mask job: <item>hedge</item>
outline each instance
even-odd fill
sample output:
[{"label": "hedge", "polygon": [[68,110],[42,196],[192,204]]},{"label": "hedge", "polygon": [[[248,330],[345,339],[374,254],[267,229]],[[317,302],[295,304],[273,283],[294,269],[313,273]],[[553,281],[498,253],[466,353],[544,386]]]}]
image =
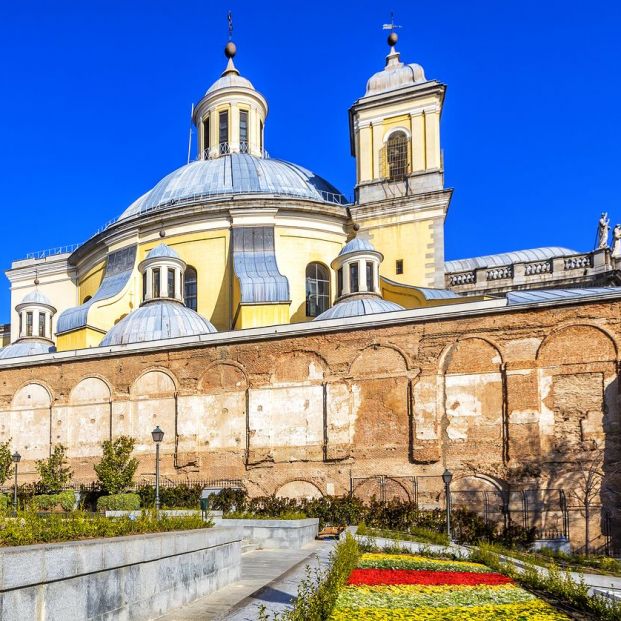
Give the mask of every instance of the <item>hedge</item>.
[{"label": "hedge", "polygon": [[139,510],[141,506],[141,500],[139,495],[134,493],[125,493],[121,494],[116,494],[99,497],[97,501],[97,511],[132,511]]},{"label": "hedge", "polygon": [[43,494],[32,497],[32,502],[34,507],[39,510],[47,511],[52,510],[59,506],[65,511],[72,511],[76,504],[75,492],[68,490],[55,494]]}]

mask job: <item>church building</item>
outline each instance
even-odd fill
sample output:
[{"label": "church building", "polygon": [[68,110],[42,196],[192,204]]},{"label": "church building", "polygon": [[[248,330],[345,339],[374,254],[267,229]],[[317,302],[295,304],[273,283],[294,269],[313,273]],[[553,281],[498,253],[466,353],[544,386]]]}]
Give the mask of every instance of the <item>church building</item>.
[{"label": "church building", "polygon": [[609,248],[607,220],[599,228],[606,235],[592,252],[552,246],[445,262],[444,228],[453,190],[445,187],[441,127],[446,86],[400,58],[396,33],[390,33],[384,68],[372,75],[349,111],[350,144],[357,177],[352,199],[304,165],[268,156],[268,100],[242,73],[234,42],[225,45],[226,68],[194,106],[192,119],[199,140],[193,160],[169,174],[119,212],[119,216],[79,246],[34,254],[14,262],[9,270],[12,314],[0,355],[0,441],[8,440],[24,456],[19,472],[34,479],[34,464],[60,442],[67,447],[77,482],[92,482],[102,440],[124,434],[136,437],[141,479],[154,477],[152,431],[157,424],[164,430],[162,475],[171,480],[236,480],[251,493],[299,497],[348,494],[407,498],[428,509],[441,503],[443,469],[453,470],[456,501],[498,520],[518,519],[542,529],[559,529],[583,546],[579,499],[571,497],[588,463],[601,466],[601,497],[591,527],[595,545],[603,545],[618,520],[614,491],[619,483],[610,464],[618,460],[620,434],[618,373],[621,336],[621,228]]}]

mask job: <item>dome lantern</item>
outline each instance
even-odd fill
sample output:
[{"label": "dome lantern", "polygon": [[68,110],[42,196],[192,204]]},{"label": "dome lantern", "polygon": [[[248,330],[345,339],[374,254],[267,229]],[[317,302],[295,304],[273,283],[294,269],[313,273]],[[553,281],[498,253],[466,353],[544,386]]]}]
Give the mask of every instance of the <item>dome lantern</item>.
[{"label": "dome lantern", "polygon": [[212,159],[232,153],[245,153],[259,157],[264,157],[264,125],[268,110],[266,99],[257,91],[249,80],[241,76],[233,60],[237,52],[237,48],[234,42],[229,40],[224,51],[227,61],[226,67],[220,78],[213,83],[194,109],[192,120],[198,131],[198,159]]},{"label": "dome lantern", "polygon": [[348,317],[369,315],[379,313],[403,310],[402,306],[383,299],[379,279],[379,268],[384,256],[375,249],[366,233],[358,234],[360,228],[358,224],[354,224],[353,229],[354,236],[343,248],[331,264],[332,268],[337,271],[337,297],[333,306],[317,316],[314,320],[340,319]]},{"label": "dome lantern", "polygon": [[19,334],[18,341],[29,339],[45,340],[53,345],[52,330],[52,319],[57,309],[52,305],[49,298],[36,289],[25,296],[21,303],[16,306],[15,309],[19,317]]},{"label": "dome lantern", "polygon": [[175,251],[168,246],[162,243],[150,251],[138,267],[143,277],[143,304],[158,300],[164,300],[175,301],[183,304],[183,277],[186,265]]}]

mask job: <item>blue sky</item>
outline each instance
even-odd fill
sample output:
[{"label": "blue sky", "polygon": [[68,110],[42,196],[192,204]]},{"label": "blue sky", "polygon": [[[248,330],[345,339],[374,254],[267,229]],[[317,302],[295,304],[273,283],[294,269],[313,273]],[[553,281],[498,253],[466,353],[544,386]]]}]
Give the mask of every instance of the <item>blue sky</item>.
[{"label": "blue sky", "polygon": [[[238,0],[116,0],[62,1],[6,0],[0,3],[0,177],[3,190],[3,242],[0,246],[0,267],[30,251],[83,241],[167,173],[185,163],[191,102],[196,102],[225,67],[226,10],[233,9],[238,68],[266,96],[271,109],[266,125],[266,146],[272,155],[306,165],[351,196],[354,182],[354,162],[349,153],[347,109],[364,91],[367,78],[383,67],[387,48],[381,27],[393,9],[400,29],[401,60],[423,64],[427,76],[448,83],[442,126],[447,186],[455,188],[446,226],[446,259],[545,245],[563,245],[582,250],[592,246],[599,211],[609,209],[613,223],[621,220],[621,204],[617,192],[621,142],[618,26],[621,18],[620,2],[448,0],[432,3],[407,1],[305,2],[249,2]],[[8,283],[0,289],[0,321],[9,319]]]}]

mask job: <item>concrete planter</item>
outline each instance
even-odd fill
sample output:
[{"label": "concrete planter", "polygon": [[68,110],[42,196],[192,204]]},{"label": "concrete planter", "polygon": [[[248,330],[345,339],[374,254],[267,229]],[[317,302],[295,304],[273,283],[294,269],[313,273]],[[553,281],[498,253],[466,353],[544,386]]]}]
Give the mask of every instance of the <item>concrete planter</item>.
[{"label": "concrete planter", "polygon": [[236,528],[215,528],[52,544],[3,548],[0,553],[0,618],[4,621],[84,620],[93,621],[128,619],[139,621],[156,618],[169,610],[186,604],[210,593],[238,579],[241,571],[241,530]]},{"label": "concrete planter", "polygon": [[257,544],[259,548],[286,548],[297,549],[314,540],[318,533],[319,521],[318,517],[295,520],[284,520],[272,519],[268,520],[252,519],[223,519],[219,523],[225,526],[232,526],[240,528],[243,534],[243,539]]}]

